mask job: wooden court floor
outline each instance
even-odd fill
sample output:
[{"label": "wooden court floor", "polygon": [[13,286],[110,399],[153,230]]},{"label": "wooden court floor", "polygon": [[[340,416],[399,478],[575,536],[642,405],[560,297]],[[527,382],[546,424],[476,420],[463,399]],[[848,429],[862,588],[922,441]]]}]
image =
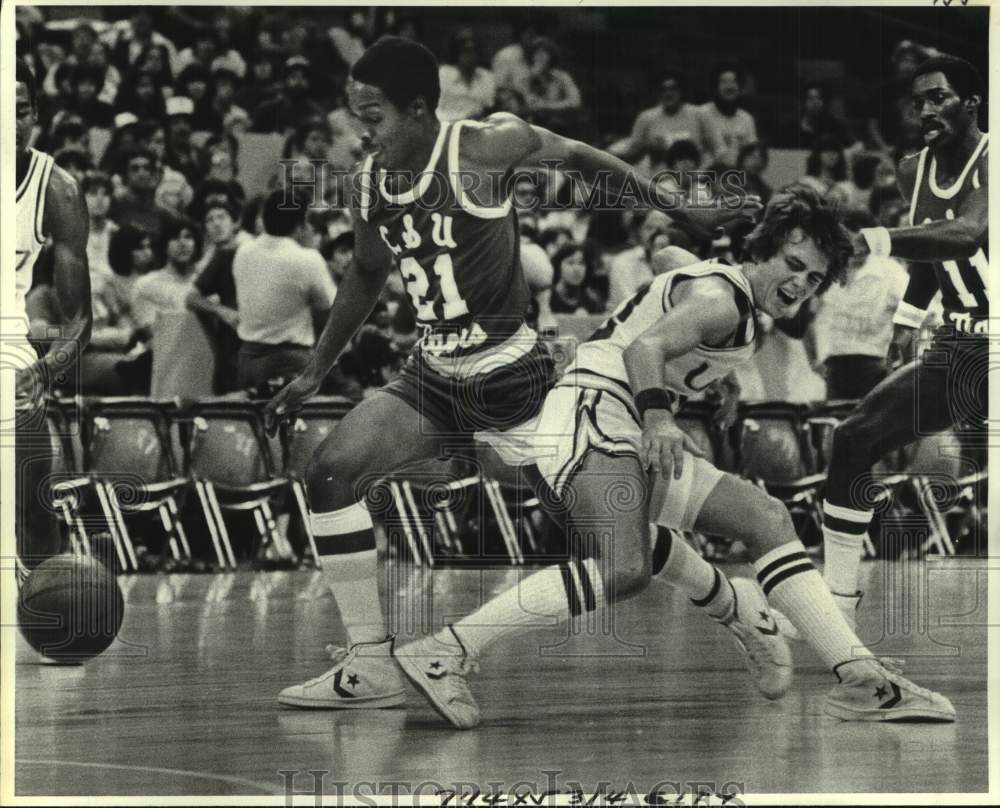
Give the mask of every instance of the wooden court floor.
[{"label": "wooden court floor", "polygon": [[[573,637],[554,627],[496,645],[472,683],[485,719],[473,732],[455,732],[410,688],[407,707],[378,711],[315,712],[283,709],[274,701],[278,690],[326,670],[323,645],[341,637],[338,615],[316,572],[239,573],[215,576],[137,576],[121,579],[128,603],[120,639],[101,657],[79,668],[46,665],[18,638],[16,677],[16,794],[21,795],[282,795],[287,771],[299,771],[296,789],[311,788],[310,770],[327,772],[322,783],[330,794],[342,783],[408,783],[411,789],[430,781],[452,788],[454,783],[535,784],[535,792],[577,781],[586,789],[601,781],[646,790],[661,781],[739,783],[745,792],[961,792],[987,789],[986,636],[986,561],[973,558],[924,562],[866,564],[867,594],[860,626],[862,638],[883,655],[904,658],[908,676],[951,697],[960,715],[956,725],[883,725],[842,723],[821,714],[822,697],[834,681],[808,649],[796,645],[797,679],[782,702],[767,702],[750,687],[728,636],[661,582],[615,612],[614,631]],[[439,569],[431,575],[401,566],[388,586],[403,637],[458,616],[516,580],[516,571]]]}]

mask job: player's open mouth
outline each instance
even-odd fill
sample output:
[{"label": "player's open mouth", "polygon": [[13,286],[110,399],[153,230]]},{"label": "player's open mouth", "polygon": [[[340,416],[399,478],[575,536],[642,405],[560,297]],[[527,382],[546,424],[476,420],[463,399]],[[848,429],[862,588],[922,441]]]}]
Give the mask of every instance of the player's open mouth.
[{"label": "player's open mouth", "polygon": [[936,125],[930,125],[932,126],[927,126],[922,129],[922,133],[925,140],[929,141],[934,139],[943,132],[943,128]]},{"label": "player's open mouth", "polygon": [[778,287],[776,294],[780,301],[787,306],[794,305],[797,301],[797,297]]}]

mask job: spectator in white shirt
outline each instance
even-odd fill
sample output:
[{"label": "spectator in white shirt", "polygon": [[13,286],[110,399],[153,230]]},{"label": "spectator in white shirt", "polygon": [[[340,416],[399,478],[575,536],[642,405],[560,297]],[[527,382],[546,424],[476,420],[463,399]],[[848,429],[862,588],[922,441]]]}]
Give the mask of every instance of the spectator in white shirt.
[{"label": "spectator in white shirt", "polygon": [[305,205],[285,204],[285,191],[280,189],[271,193],[264,202],[261,214],[265,233],[237,248],[233,263],[239,321],[237,331],[242,342],[238,362],[238,384],[240,388],[279,389],[306,366],[315,343],[314,321],[327,312],[332,304],[336,289],[325,262],[318,250],[303,247],[299,242],[310,234]]},{"label": "spectator in white shirt", "polygon": [[[896,259],[867,255],[863,260],[854,260],[845,286],[834,285],[814,304],[817,308],[810,335],[817,365],[821,366],[827,385],[827,399],[854,399],[863,397],[889,373],[886,358],[893,331],[893,316],[908,283],[907,270]],[[874,217],[866,210],[849,210],[844,217],[844,225],[853,232],[876,225]]]},{"label": "spectator in white shirt", "polygon": [[634,162],[644,157],[655,147],[666,149],[679,140],[689,140],[695,143],[706,160],[712,156],[714,147],[711,133],[704,117],[695,106],[684,101],[684,82],[682,76],[674,71],[663,75],[660,85],[660,104],[643,111],[636,117],[630,137],[622,144],[614,149],[624,160]]},{"label": "spectator in white shirt", "polygon": [[560,67],[560,50],[554,41],[546,37],[539,37],[534,40],[529,54],[531,71],[526,98],[528,112],[532,120],[559,132],[566,133],[581,124],[583,111],[580,91],[572,76]]},{"label": "spectator in white shirt", "polygon": [[456,34],[451,44],[451,62],[439,66],[439,74],[441,93],[437,111],[440,121],[450,121],[479,118],[494,105],[495,95],[494,77],[492,72],[478,65],[480,52],[478,40],[470,29],[463,29]]},{"label": "spectator in white shirt", "polygon": [[500,49],[493,57],[492,68],[497,88],[513,88],[523,97],[527,96],[531,73],[531,69],[528,55],[534,41],[540,33],[536,25],[530,19],[524,19],[520,23],[516,32],[516,41]]},{"label": "spectator in white shirt", "polygon": [[739,104],[743,90],[743,75],[735,65],[724,65],[715,71],[713,85],[714,99],[701,106],[700,110],[708,125],[716,149],[714,160],[731,167],[735,166],[740,149],[744,146],[757,141],[757,131],[754,117]]},{"label": "spectator in white shirt", "polygon": [[184,312],[186,298],[195,274],[194,269],[201,250],[201,232],[195,223],[186,219],[172,219],[165,225],[161,238],[162,250],[166,258],[165,267],[142,276],[135,281],[132,292],[132,308],[135,321],[138,327],[147,334],[154,334],[157,320],[163,314]]}]

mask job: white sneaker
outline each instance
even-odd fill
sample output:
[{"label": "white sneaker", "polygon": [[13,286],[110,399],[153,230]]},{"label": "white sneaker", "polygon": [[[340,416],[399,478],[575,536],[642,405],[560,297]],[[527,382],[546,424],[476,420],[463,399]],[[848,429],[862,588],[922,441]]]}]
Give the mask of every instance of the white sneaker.
[{"label": "white sneaker", "polygon": [[[278,696],[279,703],[292,707],[322,709],[372,709],[396,706],[406,701],[403,683],[391,656],[393,640],[391,636],[378,643],[357,643],[348,649],[326,646],[336,664],[325,673],[302,684],[285,688]],[[375,649],[387,643],[389,647],[383,651]]]},{"label": "white sneaker", "polygon": [[[863,592],[858,591],[851,595],[844,595],[831,592],[833,599],[843,615],[845,620],[852,631],[856,631],[856,615],[863,597]],[[787,616],[777,609],[771,609],[772,613],[782,634],[788,639],[794,641],[802,641],[803,637]]]},{"label": "white sneaker", "polygon": [[847,721],[877,722],[882,721],[909,721],[954,722],[957,714],[950,701],[943,695],[916,685],[901,675],[899,661],[887,659],[864,658],[843,663],[833,669],[839,681],[826,697],[824,712],[828,715]]},{"label": "white sneaker", "polygon": [[469,729],[476,726],[480,719],[480,710],[468,686],[467,675],[478,672],[478,663],[471,657],[452,627],[448,626],[458,644],[457,648],[432,636],[414,642],[395,652],[396,659],[402,669],[412,682],[426,697],[438,713],[456,727],[462,729]]},{"label": "white sneaker", "polygon": [[784,696],[791,684],[793,668],[791,652],[779,629],[762,592],[754,581],[746,578],[732,578],[731,583],[736,596],[736,607],[733,621],[727,626],[734,634],[741,653],[758,689],[766,698],[774,700]]}]

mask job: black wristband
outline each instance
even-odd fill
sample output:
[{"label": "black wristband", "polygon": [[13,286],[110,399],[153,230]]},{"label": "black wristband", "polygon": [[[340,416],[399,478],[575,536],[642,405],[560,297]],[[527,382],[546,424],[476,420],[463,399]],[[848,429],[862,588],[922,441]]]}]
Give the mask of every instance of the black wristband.
[{"label": "black wristband", "polygon": [[634,398],[635,405],[641,417],[647,409],[661,409],[670,410],[672,403],[672,397],[667,391],[661,388],[649,388],[639,392]]}]

